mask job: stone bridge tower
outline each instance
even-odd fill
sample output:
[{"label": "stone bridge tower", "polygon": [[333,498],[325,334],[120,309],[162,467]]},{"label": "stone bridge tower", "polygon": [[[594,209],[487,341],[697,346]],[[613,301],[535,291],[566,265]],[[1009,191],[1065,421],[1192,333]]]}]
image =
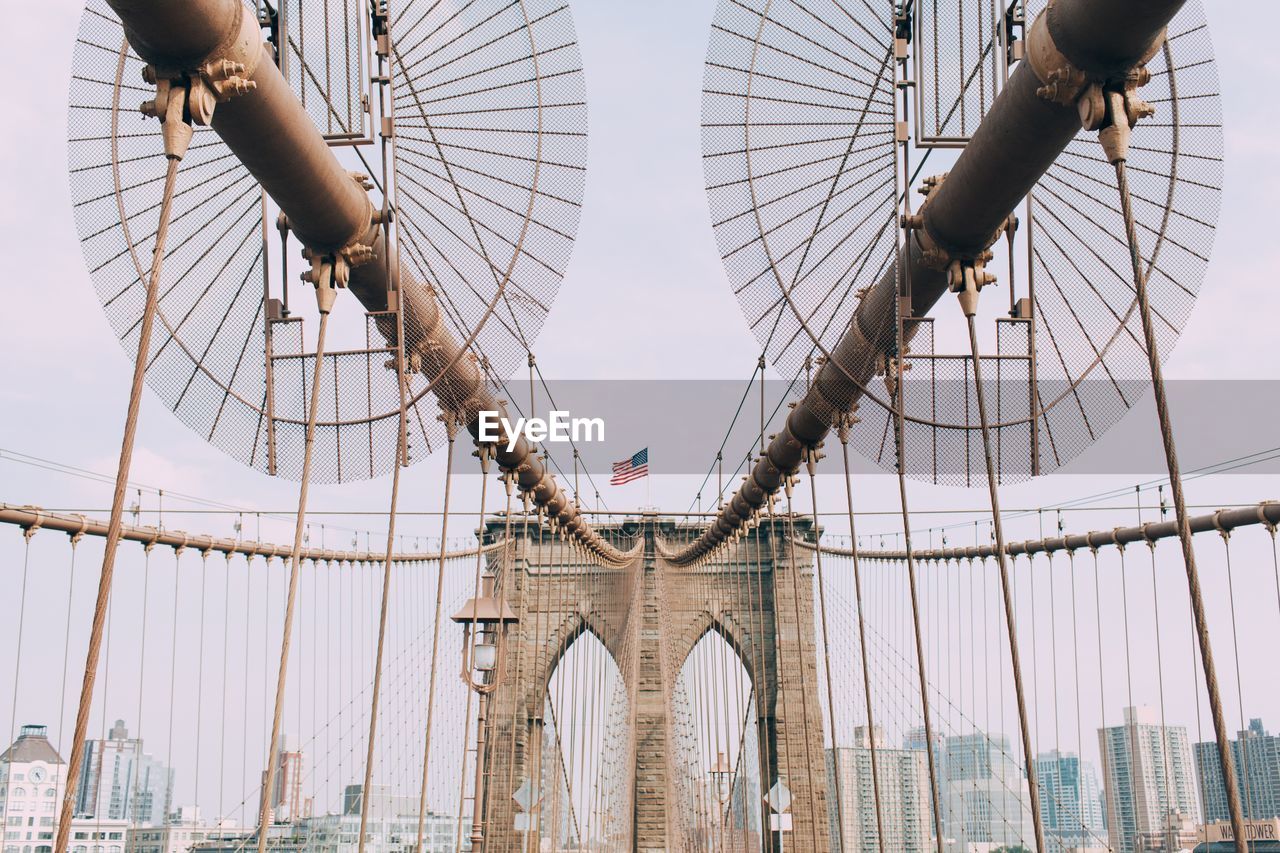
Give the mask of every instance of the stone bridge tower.
[{"label": "stone bridge tower", "polygon": [[[489,564],[507,601],[520,620],[507,639],[507,672],[488,703],[485,745],[486,853],[526,852],[538,848],[515,829],[518,810],[512,797],[524,780],[539,777],[547,689],[556,666],[575,639],[585,632],[593,633],[614,658],[634,707],[629,708],[634,755],[624,756],[634,769],[625,839],[640,853],[682,850],[692,846],[675,777],[672,749],[673,684],[695,644],[710,631],[718,632],[736,652],[752,682],[762,792],[781,779],[791,793],[791,825],[784,848],[829,852],[825,764],[814,629],[812,551],[792,546],[788,533],[809,536],[813,525],[805,518],[765,520],[716,562],[696,567],[677,567],[663,556],[698,532],[669,518],[646,514],[633,521],[596,528],[619,544],[638,542],[636,559],[621,569],[604,569],[575,559],[570,549],[542,528],[512,520],[510,571],[503,572],[499,552],[491,553]],[[507,526],[501,516],[487,523],[487,541],[501,540]],[[778,834],[766,832],[759,844],[768,853],[780,849]],[[769,807],[758,801],[762,827],[770,827]]]}]

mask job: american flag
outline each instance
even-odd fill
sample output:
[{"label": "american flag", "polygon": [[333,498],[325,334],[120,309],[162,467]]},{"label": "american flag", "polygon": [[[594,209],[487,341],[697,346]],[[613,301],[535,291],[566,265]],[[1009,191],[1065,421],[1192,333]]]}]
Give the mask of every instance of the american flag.
[{"label": "american flag", "polygon": [[645,448],[625,460],[614,463],[610,485],[619,485],[648,476],[648,449]]}]

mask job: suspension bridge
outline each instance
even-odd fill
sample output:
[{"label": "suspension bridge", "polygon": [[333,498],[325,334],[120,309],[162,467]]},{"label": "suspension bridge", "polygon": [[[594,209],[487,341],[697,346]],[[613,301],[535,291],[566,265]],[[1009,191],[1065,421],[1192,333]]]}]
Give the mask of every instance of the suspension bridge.
[{"label": "suspension bridge", "polygon": [[[721,1],[715,11],[702,85],[704,185],[725,273],[761,353],[736,409],[713,423],[668,410],[683,435],[724,436],[690,505],[613,512],[603,504],[589,447],[538,441],[504,421],[557,408],[534,353],[583,216],[587,98],[570,5],[533,0],[190,0],[87,0],[74,50],[68,121],[72,206],[90,278],[111,328],[134,363],[116,472],[102,475],[7,451],[0,461],[110,484],[110,508],[0,506],[21,558],[6,569],[10,747],[0,758],[6,853],[517,851],[934,851],[941,853],[1280,849],[1280,743],[1258,716],[1273,698],[1251,675],[1268,670],[1280,605],[1279,504],[1242,492],[1215,506],[1189,500],[1183,481],[1273,460],[1270,450],[1184,473],[1163,371],[1207,272],[1221,194],[1222,128],[1212,42],[1196,0]],[[295,507],[265,512],[137,486],[131,475],[142,402],[149,393],[199,437],[260,476],[297,483]],[[1128,490],[1026,504],[1043,477],[1065,469],[1148,396],[1164,472]],[[312,505],[312,488],[378,479],[387,486],[375,540]],[[941,517],[911,504],[918,483],[953,485],[978,507]],[[402,498],[422,460],[443,456],[429,511]],[[789,382],[779,396],[765,391],[769,368]]]}]

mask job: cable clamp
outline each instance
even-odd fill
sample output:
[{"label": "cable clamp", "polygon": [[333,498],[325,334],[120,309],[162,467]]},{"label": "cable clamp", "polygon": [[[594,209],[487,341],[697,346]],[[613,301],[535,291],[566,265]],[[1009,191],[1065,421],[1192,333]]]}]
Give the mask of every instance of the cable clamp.
[{"label": "cable clamp", "polygon": [[1273,500],[1269,500],[1259,503],[1256,509],[1256,514],[1259,521],[1271,534],[1274,538],[1277,530],[1277,524],[1269,520],[1266,513],[1268,508],[1277,506],[1277,502]]},{"label": "cable clamp", "polygon": [[941,244],[930,231],[927,222],[928,205],[934,194],[946,182],[946,173],[926,178],[918,191],[926,198],[918,213],[900,216],[900,224],[903,229],[913,234],[921,254],[921,264],[927,268],[948,273],[948,285],[953,292],[961,292],[968,289],[966,267],[973,269],[972,277],[977,289],[996,281],[996,276],[985,271],[985,266],[992,258],[991,248],[1003,237],[1011,240],[1019,225],[1016,215],[1010,214],[1000,226],[986,239],[984,244],[977,252],[956,250]]},{"label": "cable clamp", "polygon": [[1130,131],[1140,119],[1154,115],[1154,107],[1136,97],[1136,90],[1151,80],[1145,65],[1163,47],[1165,36],[1163,30],[1134,66],[1126,70],[1080,67],[1060,49],[1054,40],[1050,26],[1053,9],[1051,2],[1049,9],[1034,21],[1028,36],[1028,59],[1035,74],[1042,84],[1037,90],[1038,97],[1066,107],[1076,106],[1083,129],[1100,132],[1100,140],[1111,164],[1126,158]]},{"label": "cable clamp", "polygon": [[1090,81],[1088,75],[1059,50],[1049,29],[1048,13],[1039,15],[1033,23],[1027,36],[1027,59],[1041,84],[1036,93],[1040,98],[1065,106],[1072,106]]},{"label": "cable clamp", "polygon": [[1086,130],[1099,130],[1099,140],[1110,163],[1114,164],[1126,159],[1132,130],[1141,119],[1155,115],[1155,107],[1137,97],[1136,89],[1151,78],[1145,67],[1139,67],[1129,74],[1120,85],[1102,87],[1094,84],[1079,101],[1082,125]]},{"label": "cable clamp", "polygon": [[246,76],[245,64],[224,58],[205,62],[193,70],[173,71],[146,65],[142,70],[143,81],[156,87],[155,97],[142,103],[138,109],[144,116],[161,119],[166,155],[172,159],[181,159],[185,154],[193,133],[192,125],[209,126],[217,105],[254,90],[258,84]]},{"label": "cable clamp", "polygon": [[43,519],[44,515],[43,510],[38,507],[28,505],[25,509],[34,513],[35,517],[33,521],[29,524],[24,526],[22,531],[24,539],[28,544],[35,534],[43,525]]},{"label": "cable clamp", "polygon": [[1231,530],[1222,524],[1220,517],[1225,510],[1219,509],[1213,513],[1212,518],[1214,527],[1219,533],[1225,542],[1230,539]]},{"label": "cable clamp", "polygon": [[88,524],[88,519],[82,513],[73,515],[80,520],[80,528],[74,533],[69,534],[70,542],[73,550],[83,538],[87,530]]},{"label": "cable clamp", "polygon": [[854,403],[849,411],[845,412],[836,412],[834,416],[832,425],[842,445],[847,445],[852,427],[862,420],[855,415],[859,407],[857,403]]},{"label": "cable clamp", "polygon": [[958,295],[961,308],[966,317],[974,317],[977,312],[978,297],[982,288],[997,281],[997,277],[986,270],[986,264],[994,257],[989,250],[985,250],[972,260],[954,260],[948,265],[947,272],[949,289]]},{"label": "cable clamp", "polygon": [[150,537],[144,544],[144,553],[149,555],[158,541],[159,537],[159,532],[157,528],[153,527],[146,528],[152,533]]}]

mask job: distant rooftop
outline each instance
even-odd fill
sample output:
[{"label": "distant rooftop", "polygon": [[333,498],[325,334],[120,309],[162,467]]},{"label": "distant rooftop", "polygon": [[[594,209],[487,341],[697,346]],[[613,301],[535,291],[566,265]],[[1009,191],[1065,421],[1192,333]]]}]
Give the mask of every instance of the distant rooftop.
[{"label": "distant rooftop", "polygon": [[38,761],[59,765],[65,763],[49,741],[47,735],[47,725],[24,725],[17,740],[0,755],[0,763],[28,763]]}]

